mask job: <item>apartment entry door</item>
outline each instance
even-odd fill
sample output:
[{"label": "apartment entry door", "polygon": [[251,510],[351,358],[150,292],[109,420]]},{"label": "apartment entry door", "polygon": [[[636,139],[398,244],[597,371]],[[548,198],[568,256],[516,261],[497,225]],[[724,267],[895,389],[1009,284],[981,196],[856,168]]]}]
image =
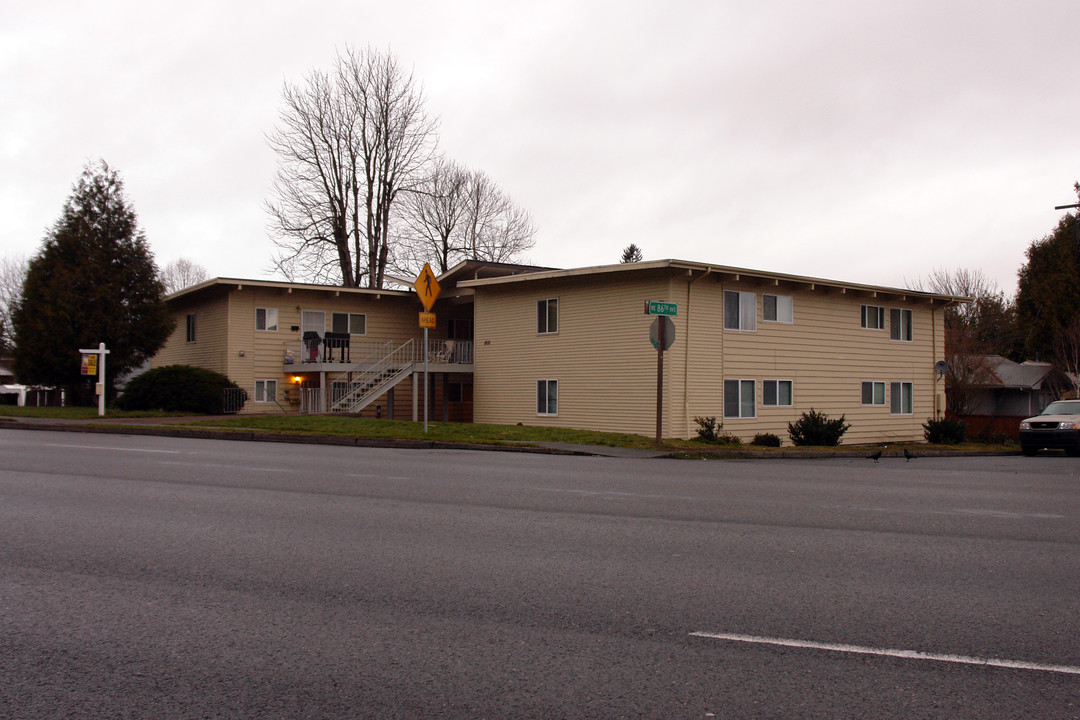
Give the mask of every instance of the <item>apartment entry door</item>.
[{"label": "apartment entry door", "polygon": [[301,335],[307,362],[313,362],[317,361],[322,338],[325,332],[325,312],[303,310],[301,316]]}]

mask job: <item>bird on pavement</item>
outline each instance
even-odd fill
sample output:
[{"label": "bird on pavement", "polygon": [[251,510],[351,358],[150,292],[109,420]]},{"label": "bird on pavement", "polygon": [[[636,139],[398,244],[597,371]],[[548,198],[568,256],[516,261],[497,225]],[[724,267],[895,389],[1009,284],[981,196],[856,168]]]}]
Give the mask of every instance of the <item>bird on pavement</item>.
[{"label": "bird on pavement", "polygon": [[871,459],[877,464],[882,455],[882,451],[880,450],[873,453],[866,458]]},{"label": "bird on pavement", "polygon": [[906,461],[910,461],[911,459],[915,459],[918,457],[912,453],[906,448],[904,448],[904,456]]}]

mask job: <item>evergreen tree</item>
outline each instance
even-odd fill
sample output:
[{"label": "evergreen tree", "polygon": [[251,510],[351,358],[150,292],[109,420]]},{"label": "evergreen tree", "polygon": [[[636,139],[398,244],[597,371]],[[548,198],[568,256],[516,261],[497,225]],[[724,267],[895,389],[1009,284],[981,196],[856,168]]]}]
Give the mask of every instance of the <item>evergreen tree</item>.
[{"label": "evergreen tree", "polygon": [[111,397],[115,379],[140,365],[163,345],[173,327],[162,298],[164,289],[147,241],[127,200],[118,174],[102,161],[85,167],[55,226],[48,231],[38,254],[30,262],[21,298],[12,317],[16,340],[15,371],[21,382],[67,388],[74,404],[91,404],[96,378],[81,377],[79,349],[107,345],[106,379],[107,395]]},{"label": "evergreen tree", "polygon": [[[1063,335],[1080,313],[1080,220],[1076,214],[1066,214],[1059,222],[1052,234],[1033,242],[1027,251],[1027,262],[1019,271],[1016,307],[1019,324],[1028,358],[1054,362],[1059,352]],[[1076,189],[1080,196],[1080,185]]]},{"label": "evergreen tree", "polygon": [[642,261],[643,256],[640,248],[636,244],[632,243],[624,249],[620,261],[622,263],[633,263]]}]

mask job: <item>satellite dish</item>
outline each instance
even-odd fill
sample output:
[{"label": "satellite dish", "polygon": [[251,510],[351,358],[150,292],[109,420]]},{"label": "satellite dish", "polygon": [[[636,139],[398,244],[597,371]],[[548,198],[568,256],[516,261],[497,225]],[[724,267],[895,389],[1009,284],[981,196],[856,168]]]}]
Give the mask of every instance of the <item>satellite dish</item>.
[{"label": "satellite dish", "polygon": [[944,375],[948,370],[949,366],[947,362],[942,360],[935,363],[935,370],[938,375]]}]

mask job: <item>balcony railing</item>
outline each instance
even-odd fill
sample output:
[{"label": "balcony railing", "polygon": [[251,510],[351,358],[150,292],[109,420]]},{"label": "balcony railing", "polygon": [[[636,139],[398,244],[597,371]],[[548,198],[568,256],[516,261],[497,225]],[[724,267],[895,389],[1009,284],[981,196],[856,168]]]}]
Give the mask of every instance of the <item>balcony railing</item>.
[{"label": "balcony railing", "polygon": [[[284,352],[284,364],[301,366],[314,363],[346,365],[363,367],[377,364],[393,350],[406,344],[408,340],[392,340],[380,341],[364,339],[355,339],[345,336],[329,333],[322,337],[313,337],[286,345]],[[426,351],[426,357],[429,363],[455,364],[471,364],[473,360],[473,341],[450,339],[446,340],[429,340]],[[425,359],[425,347],[422,339],[415,339],[410,345],[409,356],[406,360],[410,363],[423,363]]]}]

